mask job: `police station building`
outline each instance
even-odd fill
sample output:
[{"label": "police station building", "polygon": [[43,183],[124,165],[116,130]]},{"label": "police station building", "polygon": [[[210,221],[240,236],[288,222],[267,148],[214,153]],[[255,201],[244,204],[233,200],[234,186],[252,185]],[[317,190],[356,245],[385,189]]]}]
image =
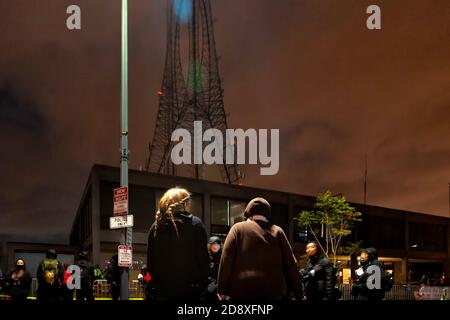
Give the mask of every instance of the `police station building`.
[{"label": "police station building", "polygon": [[[243,210],[250,199],[259,196],[266,198],[272,205],[272,221],[283,228],[298,258],[304,254],[305,244],[310,239],[306,229],[298,225],[298,215],[302,210],[312,208],[315,198],[308,196],[222,183],[129,170],[129,213],[134,216],[133,239],[133,268],[137,270],[146,263],[146,251],[147,233],[152,223],[159,200],[167,189],[176,186],[186,187],[192,194],[192,213],[200,217],[203,221],[210,235],[226,235],[230,227],[235,223],[243,220]],[[352,235],[353,240],[364,240],[364,246],[372,246],[377,248],[380,258],[387,270],[393,274],[396,283],[418,282],[425,273],[432,279],[444,275],[449,279],[450,259],[450,218],[366,205],[352,203],[363,215],[363,221],[359,223]],[[120,230],[110,230],[109,222],[113,212],[113,189],[119,188],[120,174],[119,168],[101,165],[94,165],[85,186],[72,228],[70,236],[70,246],[88,250],[94,263],[104,265],[117,250],[120,238]],[[342,256],[339,260],[343,266],[342,281],[348,282],[350,271],[350,257]]]}]

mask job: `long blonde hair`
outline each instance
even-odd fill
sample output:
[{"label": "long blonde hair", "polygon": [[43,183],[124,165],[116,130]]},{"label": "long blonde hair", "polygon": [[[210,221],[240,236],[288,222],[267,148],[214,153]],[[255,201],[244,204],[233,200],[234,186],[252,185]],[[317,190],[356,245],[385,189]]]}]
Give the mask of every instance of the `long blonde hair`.
[{"label": "long blonde hair", "polygon": [[157,231],[159,224],[164,216],[171,224],[174,228],[178,239],[179,237],[178,229],[174,219],[174,212],[185,210],[185,203],[189,200],[191,195],[186,189],[179,187],[175,187],[166,191],[162,198],[160,199],[159,203],[159,207],[156,213],[155,218],[156,225],[155,223],[154,237],[156,237]]}]

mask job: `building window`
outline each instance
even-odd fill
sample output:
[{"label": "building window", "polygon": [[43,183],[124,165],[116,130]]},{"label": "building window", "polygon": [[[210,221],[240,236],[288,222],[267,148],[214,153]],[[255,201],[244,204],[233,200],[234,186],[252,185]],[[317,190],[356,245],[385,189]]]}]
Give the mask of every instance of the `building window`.
[{"label": "building window", "polygon": [[362,240],[365,246],[370,246],[379,249],[392,249],[401,250],[405,248],[405,224],[403,220],[399,219],[385,217],[372,215],[366,215],[363,219],[361,223],[357,225],[358,231],[358,240]]},{"label": "building window", "polygon": [[244,213],[246,206],[247,203],[242,201],[236,201],[230,200],[229,202],[230,222],[230,226],[242,221],[244,221]]},{"label": "building window", "polygon": [[213,225],[230,226],[229,211],[228,205],[229,201],[225,199],[216,198],[212,198],[211,201],[211,222]]},{"label": "building window", "polygon": [[305,207],[294,207],[293,222],[294,242],[301,243],[307,243],[309,239],[309,236],[307,227],[302,225],[299,225],[299,217],[300,213],[304,210],[311,210],[311,208]]},{"label": "building window", "polygon": [[447,226],[443,224],[442,225],[436,224],[426,223],[410,222],[409,225],[409,239],[408,239],[410,250],[423,251],[447,252]]},{"label": "building window", "polygon": [[232,200],[224,198],[211,198],[211,233],[215,235],[226,235],[232,225],[239,222],[244,221],[244,212],[247,202],[240,200]]},{"label": "building window", "polygon": [[298,217],[294,217],[293,220],[294,240],[294,242],[304,243],[308,242],[308,231],[306,227],[298,224],[299,219]]}]

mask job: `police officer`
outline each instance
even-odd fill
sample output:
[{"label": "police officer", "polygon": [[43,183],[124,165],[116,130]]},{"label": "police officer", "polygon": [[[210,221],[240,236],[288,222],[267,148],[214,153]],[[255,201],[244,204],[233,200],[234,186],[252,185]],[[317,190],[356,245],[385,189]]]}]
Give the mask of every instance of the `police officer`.
[{"label": "police officer", "polygon": [[[357,278],[356,282],[352,287],[352,295],[355,300],[380,300],[384,299],[385,291],[383,287],[385,282],[385,277],[383,265],[378,261],[378,257],[376,249],[372,247],[362,250],[359,259],[360,268],[356,270],[356,274]],[[379,279],[373,278],[379,276]]]},{"label": "police officer", "polygon": [[42,261],[38,268],[37,273],[38,287],[37,292],[37,296],[38,300],[49,301],[57,301],[61,300],[61,287],[63,282],[64,274],[64,268],[61,262],[57,261],[57,252],[53,249],[49,249],[46,254],[46,258]]},{"label": "police officer", "polygon": [[337,298],[335,290],[335,278],[333,266],[320,250],[316,242],[309,242],[306,247],[306,253],[309,259],[307,263],[306,268],[301,270],[300,273],[303,283],[305,296],[308,301],[333,300]]},{"label": "police officer", "polygon": [[216,236],[210,237],[208,245],[209,249],[210,264],[209,273],[209,284],[207,290],[207,299],[212,300],[216,300],[217,296],[217,279],[220,262],[221,257],[222,253],[222,242],[220,238]]},{"label": "police officer", "polygon": [[86,251],[82,251],[79,255],[79,259],[77,264],[80,269],[80,282],[81,288],[76,290],[76,295],[77,301],[84,301],[86,298],[86,301],[90,302],[94,301],[93,289],[94,275],[94,268],[92,263],[88,259],[88,254]]}]

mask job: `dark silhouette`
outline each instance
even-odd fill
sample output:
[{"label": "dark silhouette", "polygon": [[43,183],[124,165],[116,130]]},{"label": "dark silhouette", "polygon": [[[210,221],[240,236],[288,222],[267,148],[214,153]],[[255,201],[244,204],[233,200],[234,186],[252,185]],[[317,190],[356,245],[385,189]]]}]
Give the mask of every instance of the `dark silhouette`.
[{"label": "dark silhouette", "polygon": [[86,300],[86,301],[90,302],[94,301],[93,289],[94,275],[94,268],[92,263],[88,259],[88,254],[86,251],[82,251],[79,256],[79,259],[77,263],[78,267],[80,267],[80,284],[81,288],[76,290],[76,297],[77,301],[82,301]]},{"label": "dark silhouette", "polygon": [[107,266],[105,273],[105,277],[107,281],[111,286],[111,291],[112,297],[114,301],[119,299],[120,293],[120,287],[121,273],[120,268],[118,264],[118,255],[116,254],[111,257],[111,258]]},{"label": "dark silhouette", "polygon": [[62,264],[57,260],[57,252],[53,249],[49,249],[46,254],[46,257],[40,264],[37,271],[37,278],[38,282],[37,297],[38,300],[49,301],[56,301],[60,300],[62,295],[61,288],[63,282],[64,274],[64,268]]},{"label": "dark silhouette", "polygon": [[151,227],[148,238],[148,244],[147,267],[152,278],[147,287],[149,299],[178,299],[199,300],[206,290],[208,283],[209,261],[207,247],[207,235],[206,230],[201,220],[190,213],[189,192],[181,188],[172,188],[165,193],[160,202],[155,221]]},{"label": "dark silhouette", "polygon": [[304,288],[304,291],[307,301],[334,300],[338,298],[338,294],[337,289],[335,289],[336,280],[335,273],[333,266],[320,250],[316,242],[309,242],[306,247],[306,253],[309,258],[305,269],[300,272]]},{"label": "dark silhouette", "polygon": [[32,279],[29,273],[26,269],[25,261],[22,259],[17,259],[15,264],[15,268],[7,275],[6,280],[6,285],[5,292],[11,296],[12,301],[26,301],[30,291]]}]

